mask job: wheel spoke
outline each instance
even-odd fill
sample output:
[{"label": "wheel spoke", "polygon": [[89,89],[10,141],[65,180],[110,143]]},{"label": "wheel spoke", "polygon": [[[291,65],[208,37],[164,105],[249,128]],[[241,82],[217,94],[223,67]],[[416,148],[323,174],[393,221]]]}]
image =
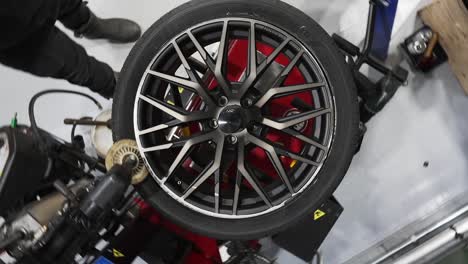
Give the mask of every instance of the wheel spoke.
[{"label": "wheel spoke", "polygon": [[215,132],[205,133],[206,134],[199,135],[186,139],[168,143],[143,149],[142,151],[145,153],[156,151],[165,150],[176,147],[182,147],[179,153],[171,165],[166,175],[162,181],[164,183],[172,176],[175,171],[185,160],[190,153],[192,147],[196,145],[209,140],[213,138]]},{"label": "wheel spoke", "polygon": [[[255,41],[255,33],[251,33],[249,39],[249,58],[250,72],[247,80],[243,84],[240,89],[239,97],[242,97],[247,91],[263,74],[274,61],[292,39],[288,38],[281,43],[257,68]],[[251,65],[255,63],[255,70],[253,73]],[[255,28],[253,25],[251,31],[255,32]],[[252,39],[254,40],[252,44]]]},{"label": "wheel spoke", "polygon": [[266,204],[270,207],[272,207],[272,205],[268,197],[268,195],[256,178],[254,177],[249,173],[245,164],[245,143],[244,139],[243,139],[238,142],[238,169],[239,171],[242,175],[249,183],[255,191]]},{"label": "wheel spoke", "polygon": [[205,74],[209,68],[208,68],[206,64],[197,59],[193,57],[189,57],[187,60],[191,66],[194,70],[200,73]]},{"label": "wheel spoke", "polygon": [[257,79],[257,59],[256,40],[255,27],[255,23],[251,23],[250,26],[249,32],[248,47],[248,52],[247,73],[247,77],[246,79],[239,89],[236,94],[238,98],[241,98],[245,93]]},{"label": "wheel spoke", "polygon": [[302,141],[320,149],[326,152],[328,151],[328,147],[320,143],[315,139],[308,137],[293,129],[289,128],[283,130],[281,131],[289,135],[297,138]]},{"label": "wheel spoke", "polygon": [[300,50],[296,55],[282,71],[275,81],[273,86],[276,87],[280,87],[283,83],[284,81],[290,73],[294,68],[298,62],[302,57],[303,56],[305,51],[304,50]]},{"label": "wheel spoke", "polygon": [[137,131],[137,134],[140,136],[146,135],[151,133],[159,131],[172,127],[184,124],[185,123],[180,121],[176,119],[167,123],[154,126],[147,129],[141,130],[142,131]]},{"label": "wheel spoke", "polygon": [[[211,114],[207,112],[188,112],[184,110],[176,109],[178,108],[157,99],[152,98],[139,94],[139,98],[171,116],[176,119],[184,123],[188,122],[192,122],[210,118]],[[164,125],[158,127],[160,128],[164,126]]]},{"label": "wheel spoke", "polygon": [[305,112],[292,116],[282,118],[277,121],[267,118],[262,119],[262,124],[273,128],[279,130],[283,130],[290,127],[301,123],[306,121],[320,116],[326,114],[331,113],[332,110],[328,108],[323,108],[321,109],[313,110]]},{"label": "wheel spoke", "polygon": [[225,62],[226,57],[225,56],[228,46],[228,35],[227,37],[228,29],[228,23],[226,20],[223,25],[223,27],[220,42],[218,49],[218,53],[216,61],[216,66],[215,68],[217,72],[222,72],[223,65]]},{"label": "wheel spoke", "polygon": [[205,62],[208,67],[214,71],[215,66],[216,66],[214,61],[205,49],[195,37],[191,31],[187,31],[187,35],[188,35],[192,42],[195,46],[200,55]]},{"label": "wheel spoke", "polygon": [[[232,93],[230,89],[230,86],[228,86],[228,82],[224,77],[223,73],[223,69],[225,65],[227,62],[227,51],[229,46],[228,37],[228,21],[224,21],[223,26],[221,37],[218,49],[218,52],[216,60],[215,68],[213,72],[216,77],[222,80],[226,80],[224,82],[225,87],[223,87],[223,89],[227,96],[231,95]],[[207,57],[208,59],[208,55],[207,53]]]},{"label": "wheel spoke", "polygon": [[[217,66],[217,62],[215,62],[205,49],[190,31],[187,31],[187,34],[189,37],[204,61],[208,68],[213,74],[221,88],[224,91],[225,95],[230,95],[231,91],[231,86],[230,84],[224,76],[221,70],[218,71]],[[222,38],[226,38],[227,30],[225,33],[223,28]],[[223,50],[221,57],[223,56],[225,48],[223,47],[222,52]],[[218,58],[220,55],[220,53],[218,53]],[[219,64],[222,65],[222,62]]]},{"label": "wheel spoke", "polygon": [[305,163],[311,165],[317,166],[321,165],[317,162],[312,160],[308,157],[298,154],[296,154],[288,150],[283,147],[276,144],[259,139],[252,135],[249,135],[249,138],[253,144],[257,145],[256,143],[260,143],[259,144],[258,146],[267,151],[267,152],[273,149],[275,154],[285,156]]},{"label": "wheel spoke", "polygon": [[289,94],[301,92],[322,87],[326,84],[322,83],[311,83],[309,84],[297,85],[293,86],[279,87],[270,89],[260,98],[256,104],[256,106],[260,108],[264,106],[272,97],[280,95],[287,95]]},{"label": "wheel spoke", "polygon": [[160,125],[154,126],[150,128],[142,130],[137,132],[139,136],[142,136],[148,134],[165,129],[170,127],[170,126],[166,124],[162,124]]},{"label": "wheel spoke", "polygon": [[220,183],[221,185],[220,179],[228,173],[229,173],[229,169],[234,165],[238,165],[235,163],[237,152],[238,151],[229,150],[225,149],[223,152],[219,169],[218,170],[215,175],[215,211],[219,211],[219,209],[222,204],[222,198],[220,187]]},{"label": "wheel spoke", "polygon": [[172,44],[175,49],[178,56],[181,61],[184,68],[192,82],[196,83],[199,85],[194,88],[200,97],[202,97],[208,105],[215,105],[215,104],[212,98],[208,93],[206,88],[205,88],[203,83],[198,75],[195,70],[191,67],[183,53],[180,48],[176,42],[174,40]]},{"label": "wheel spoke", "polygon": [[215,208],[215,213],[219,213],[220,203],[220,170],[217,170],[215,173],[215,180],[214,178],[215,184],[214,190]]},{"label": "wheel spoke", "polygon": [[[326,152],[328,151],[328,147],[320,143],[319,143],[318,139],[312,138],[308,136],[306,136],[299,132],[294,129],[290,128],[287,128],[280,131],[288,135],[296,138],[317,148]],[[269,128],[273,128],[273,129],[275,128],[271,127]]]},{"label": "wheel spoke", "polygon": [[292,159],[297,160],[304,163],[315,166],[320,166],[320,163],[312,160],[310,158],[299,155],[291,152],[282,148],[278,147],[275,148],[278,154],[281,155],[288,157]]},{"label": "wheel spoke", "polygon": [[143,152],[148,153],[146,152],[151,152],[173,148],[182,147],[187,145],[192,146],[208,140],[212,138],[214,134],[213,132],[207,132],[209,133],[205,133],[199,134],[179,140],[168,142],[164,144],[159,145],[146,148],[143,148]]},{"label": "wheel spoke", "polygon": [[234,188],[233,206],[232,213],[233,215],[237,215],[239,201],[240,191],[242,183],[242,178],[243,180],[242,174],[238,171],[237,170],[236,179],[236,180]]},{"label": "wheel spoke", "polygon": [[196,82],[179,77],[174,76],[163,73],[156,71],[151,70],[147,70],[146,73],[161,79],[169,83],[174,84],[178,86],[180,86],[192,91],[193,92],[197,92],[201,89],[200,85]]},{"label": "wheel spoke", "polygon": [[236,94],[237,98],[241,98],[250,87],[255,81],[257,77],[257,61],[256,44],[255,23],[251,23],[250,25],[248,41],[248,51],[247,66],[247,70],[246,75],[247,77],[238,90],[233,92]]},{"label": "wheel spoke", "polygon": [[171,178],[176,169],[184,162],[190,153],[190,151],[193,146],[193,144],[188,144],[186,143],[177,156],[171,165],[166,175],[163,179],[163,183],[164,183],[170,178]]},{"label": "wheel spoke", "polygon": [[295,193],[294,189],[291,184],[290,180],[276,152],[275,148],[262,140],[252,135],[249,135],[247,140],[254,144],[266,151],[266,152],[276,171],[284,183],[291,194]]},{"label": "wheel spoke", "polygon": [[258,69],[258,74],[260,75],[275,61],[278,56],[292,39],[288,38],[282,42],[259,66]]},{"label": "wheel spoke", "polygon": [[214,160],[207,166],[187,189],[181,198],[184,200],[189,196],[214,173],[219,169],[221,161],[222,154],[224,146],[224,137],[222,136],[218,136],[216,140],[216,151]]},{"label": "wheel spoke", "polygon": [[248,66],[249,72],[249,76],[253,76],[253,78],[256,78],[257,72],[257,57],[256,38],[256,34],[255,23],[251,23],[250,31],[249,34],[248,59],[249,64]]}]

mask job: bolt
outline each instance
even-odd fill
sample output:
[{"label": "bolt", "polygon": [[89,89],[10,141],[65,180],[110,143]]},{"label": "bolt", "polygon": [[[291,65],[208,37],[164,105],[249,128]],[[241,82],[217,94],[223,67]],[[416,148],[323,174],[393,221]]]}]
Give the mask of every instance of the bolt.
[{"label": "bolt", "polygon": [[228,139],[229,143],[234,144],[236,144],[238,140],[239,139],[235,136],[232,135],[228,137]]},{"label": "bolt", "polygon": [[303,122],[301,123],[300,123],[296,125],[293,126],[294,130],[299,131],[303,130],[305,127],[305,123]]},{"label": "bolt", "polygon": [[209,126],[214,129],[218,128],[219,125],[217,120],[215,119],[214,119],[210,121]]},{"label": "bolt", "polygon": [[218,104],[222,107],[227,105],[229,101],[227,97],[223,96],[221,96],[218,100]]},{"label": "bolt", "polygon": [[253,123],[249,125],[248,130],[252,133],[258,134],[260,132],[261,128],[262,127],[257,126],[257,125]]},{"label": "bolt", "polygon": [[253,100],[250,98],[246,98],[244,101],[244,106],[249,107],[253,105]]},{"label": "bolt", "polygon": [[[297,124],[293,126],[293,129],[297,131],[301,131],[305,129],[307,124],[307,121],[303,122]],[[286,117],[288,117],[300,114],[302,112],[296,111],[298,110],[294,110],[289,112],[286,114]]]}]

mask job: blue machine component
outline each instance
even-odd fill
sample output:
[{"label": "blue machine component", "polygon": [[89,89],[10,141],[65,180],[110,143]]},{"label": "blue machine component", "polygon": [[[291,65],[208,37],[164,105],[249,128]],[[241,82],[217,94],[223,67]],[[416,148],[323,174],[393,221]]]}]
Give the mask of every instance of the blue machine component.
[{"label": "blue machine component", "polygon": [[388,55],[389,45],[390,42],[398,5],[398,0],[387,0],[388,5],[376,5],[375,7],[376,9],[375,24],[372,41],[371,54],[375,57],[383,61],[387,59]]},{"label": "blue machine component", "polygon": [[94,263],[95,264],[115,264],[106,258],[102,256],[98,258]]}]

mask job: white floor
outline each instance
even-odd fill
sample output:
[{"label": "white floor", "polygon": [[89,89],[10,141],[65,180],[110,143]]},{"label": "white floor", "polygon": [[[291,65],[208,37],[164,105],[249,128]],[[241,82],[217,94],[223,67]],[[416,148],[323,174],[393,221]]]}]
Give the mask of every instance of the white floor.
[{"label": "white floor", "polygon": [[[385,109],[369,123],[368,131],[360,153],[356,156],[349,173],[335,194],[344,207],[345,211],[323,246],[324,263],[329,264],[341,263],[378,242],[401,227],[429,213],[445,202],[468,189],[468,124],[466,120],[468,111],[468,101],[446,64],[429,75],[412,75],[408,86],[401,89]],[[338,32],[358,44],[363,39],[368,0],[314,0],[287,0],[320,22],[329,33]],[[8,124],[15,111],[19,113],[20,123],[27,123],[27,105],[30,98],[35,92],[48,88],[78,89],[64,81],[38,78],[0,66],[0,75],[2,94],[0,98],[0,124]],[[123,0],[95,0],[90,2],[91,8],[102,17],[119,16],[135,19],[146,29],[163,14],[185,1],[181,0],[141,0],[137,1]],[[52,96],[41,101],[38,107],[38,124],[63,137],[68,137],[68,129],[61,124],[64,117],[80,117],[94,110],[94,106],[84,100],[68,97]],[[392,45],[392,60],[398,60],[395,46],[415,29],[415,12],[425,1],[400,0]],[[115,45],[102,41],[81,40],[77,40],[86,47],[89,53],[108,63],[116,70],[120,69],[132,45]],[[302,263],[285,252],[279,252],[278,263]],[[430,162],[427,168],[422,165],[426,161]]]}]

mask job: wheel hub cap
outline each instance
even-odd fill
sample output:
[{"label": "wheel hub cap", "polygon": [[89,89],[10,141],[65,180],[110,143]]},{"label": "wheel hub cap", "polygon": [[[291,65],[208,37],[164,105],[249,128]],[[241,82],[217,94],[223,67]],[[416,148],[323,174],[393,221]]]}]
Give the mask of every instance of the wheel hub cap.
[{"label": "wheel hub cap", "polygon": [[218,123],[219,123],[219,127],[224,133],[228,134],[232,134],[237,133],[241,131],[246,127],[247,119],[245,111],[241,106],[233,105],[234,106],[229,106],[223,109],[220,113]]}]

